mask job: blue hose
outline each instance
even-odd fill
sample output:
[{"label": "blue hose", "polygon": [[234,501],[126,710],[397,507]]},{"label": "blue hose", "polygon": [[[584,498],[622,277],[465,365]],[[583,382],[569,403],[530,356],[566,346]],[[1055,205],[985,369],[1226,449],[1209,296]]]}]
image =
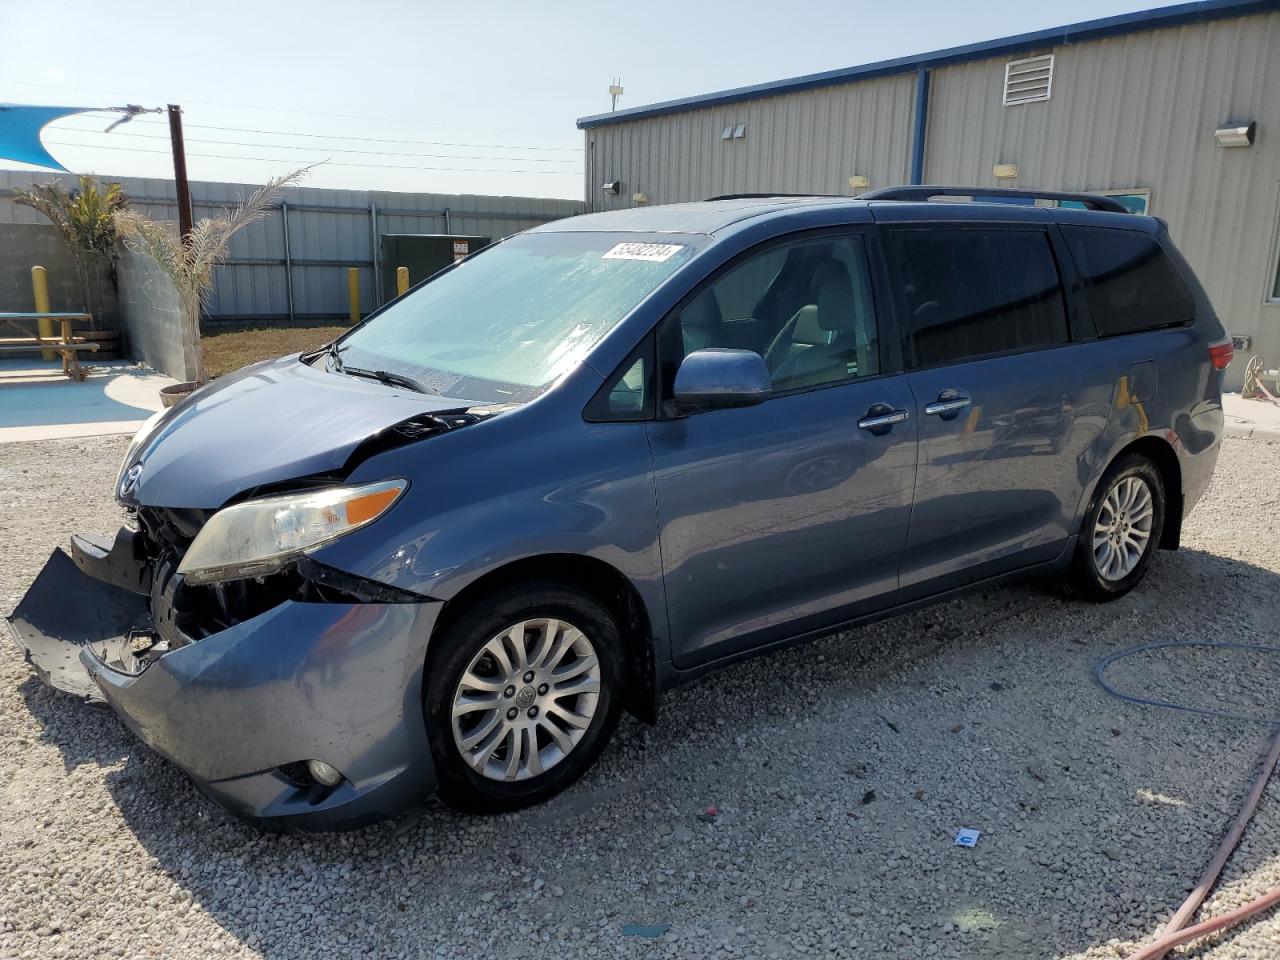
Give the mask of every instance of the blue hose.
[{"label": "blue hose", "polygon": [[1147,644],[1115,653],[1099,661],[1095,669],[1095,676],[1100,686],[1108,693],[1118,698],[1132,703],[1176,710],[1212,717],[1262,723],[1274,726],[1280,725],[1280,718],[1266,718],[1207,708],[1196,707],[1134,696],[1120,692],[1106,681],[1105,672],[1114,662],[1142,653],[1172,647],[1196,647],[1238,649],[1280,653],[1280,647],[1256,644],[1225,642],[1195,641],[1172,641]]}]

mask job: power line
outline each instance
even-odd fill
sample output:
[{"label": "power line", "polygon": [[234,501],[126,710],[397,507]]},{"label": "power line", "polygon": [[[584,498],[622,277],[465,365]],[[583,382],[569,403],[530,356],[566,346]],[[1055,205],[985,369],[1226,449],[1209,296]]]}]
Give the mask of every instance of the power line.
[{"label": "power line", "polygon": [[[505,168],[447,167],[343,162],[324,160],[319,160],[312,163],[336,167],[348,167],[437,171],[444,172],[548,174],[581,176],[582,170],[513,169]],[[64,141],[46,140],[47,144],[71,146],[91,150],[108,150],[161,155],[169,155],[169,151],[140,148],[90,145]],[[302,161],[280,158],[213,154],[192,152],[188,156],[205,158],[286,163],[298,163]]]},{"label": "power line", "polygon": [[[371,120],[408,125],[496,130],[542,134],[569,135],[569,131],[553,131],[543,128],[522,128],[453,123],[435,123],[428,121],[409,120],[401,117],[385,117],[315,111],[249,104],[239,104],[190,98],[176,98],[188,103],[193,103],[239,110],[247,109],[272,112],[366,121]],[[20,86],[80,91],[85,88],[75,85],[57,84],[12,80],[0,80],[0,82]],[[94,93],[111,94],[135,98],[141,96],[135,91],[129,92],[97,89]],[[153,96],[149,99],[168,100],[174,98]]]},{"label": "power line", "polygon": [[[447,154],[433,154],[413,152],[364,150],[323,146],[297,146],[286,144],[274,144],[240,141],[193,138],[187,137],[185,142],[225,146],[242,146],[274,150],[308,151],[313,153],[318,150],[329,153],[429,158],[434,159],[513,161],[562,164],[580,162],[581,158],[567,158],[563,159],[511,156],[474,156]],[[116,133],[111,136],[121,136],[165,140],[169,139],[167,135],[136,133]],[[94,131],[68,128],[62,128],[61,133],[89,134]],[[75,144],[83,146],[96,146],[96,144]]]},{"label": "power line", "polygon": [[[319,134],[293,131],[277,131],[260,129],[188,123],[183,126],[189,129],[213,130],[225,132],[259,134],[280,137],[288,137],[411,145],[442,146],[482,149],[488,148],[501,149],[514,149],[526,151],[584,152],[582,146],[556,147],[529,145],[458,142],[370,137],[354,135]],[[64,126],[64,130],[78,129]],[[146,121],[156,123],[160,121]]]}]

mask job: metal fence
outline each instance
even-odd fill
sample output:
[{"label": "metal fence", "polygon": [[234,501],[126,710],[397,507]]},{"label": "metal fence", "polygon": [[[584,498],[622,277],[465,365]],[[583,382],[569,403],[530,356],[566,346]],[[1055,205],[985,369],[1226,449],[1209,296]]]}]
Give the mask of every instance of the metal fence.
[{"label": "metal fence", "polygon": [[[486,236],[496,239],[542,223],[584,212],[583,201],[522,197],[335,190],[300,187],[287,190],[284,201],[264,220],[245,229],[232,240],[230,257],[217,273],[207,320],[214,322],[274,321],[301,322],[348,316],[347,267],[360,269],[361,312],[367,313],[380,305],[380,239],[383,234],[438,233]],[[120,181],[134,208],[155,219],[176,220],[177,204],[173,181],[161,179],[97,177],[102,181]],[[38,212],[14,204],[11,189],[59,179],[73,186],[72,176],[0,170],[0,223],[48,223]],[[251,185],[193,182],[191,188],[196,219],[230,208],[256,188]],[[24,250],[0,250],[0,257],[23,257]]]}]

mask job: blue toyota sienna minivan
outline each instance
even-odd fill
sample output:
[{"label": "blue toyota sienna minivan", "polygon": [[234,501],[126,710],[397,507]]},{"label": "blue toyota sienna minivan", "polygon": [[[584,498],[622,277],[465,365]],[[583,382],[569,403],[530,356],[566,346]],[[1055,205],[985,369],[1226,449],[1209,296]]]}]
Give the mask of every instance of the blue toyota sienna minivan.
[{"label": "blue toyota sienna minivan", "polygon": [[1163,224],[1097,196],[1038,194],[1040,205],[982,202],[997,190],[927,187],[848,198],[744,197],[596,214],[546,224],[493,245],[429,279],[320,351],[260,363],[218,380],[146,424],[129,447],[114,494],[131,519],[114,537],[73,537],[70,552],[56,551],[10,619],[14,635],[41,676],[56,687],[109,703],[143,741],[182,767],[207,794],[240,815],[315,827],[362,824],[433,790],[465,810],[508,810],[546,798],[578,778],[605,746],[623,709],[652,720],[661,691],[735,660],[1015,575],[1063,575],[1081,596],[1106,601],[1134,588],[1160,548],[1177,548],[1182,521],[1209,484],[1224,427],[1219,386],[1232,344]]}]

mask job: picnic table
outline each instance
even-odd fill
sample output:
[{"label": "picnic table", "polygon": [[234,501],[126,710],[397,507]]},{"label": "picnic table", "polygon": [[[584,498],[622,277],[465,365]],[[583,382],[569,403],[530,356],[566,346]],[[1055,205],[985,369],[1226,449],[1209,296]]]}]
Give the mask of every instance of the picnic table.
[{"label": "picnic table", "polygon": [[[54,351],[61,355],[63,373],[78,381],[83,381],[86,377],[79,360],[79,354],[84,351],[95,352],[100,348],[100,344],[74,335],[72,324],[76,321],[91,321],[91,315],[86,313],[62,312],[0,312],[0,324],[19,333],[17,337],[0,336],[0,353],[23,352],[37,349]],[[59,336],[55,338],[42,338],[37,332],[34,336],[20,326],[19,321],[39,320],[45,318],[57,320],[59,324]]]}]

